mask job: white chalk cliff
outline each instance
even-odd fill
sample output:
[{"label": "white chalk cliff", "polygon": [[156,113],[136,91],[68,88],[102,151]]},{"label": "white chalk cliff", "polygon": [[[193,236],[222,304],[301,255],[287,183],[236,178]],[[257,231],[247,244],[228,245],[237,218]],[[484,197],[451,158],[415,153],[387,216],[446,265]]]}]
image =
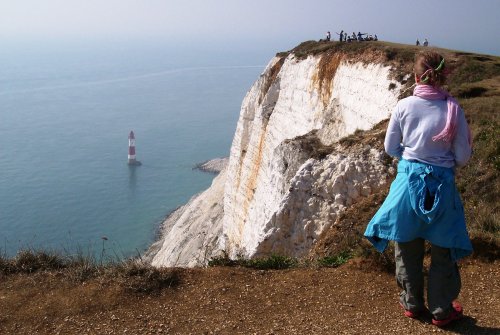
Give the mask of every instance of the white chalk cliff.
[{"label": "white chalk cliff", "polygon": [[243,101],[227,167],[214,181],[211,187],[172,214],[163,226],[163,237],[150,249],[150,259],[154,266],[190,266],[203,265],[212,257],[224,251],[231,257],[256,257],[275,253],[301,257],[309,251],[321,232],[335,222],[337,216],[362,197],[366,197],[388,183],[387,168],[382,151],[368,145],[355,152],[349,152],[336,144],[338,140],[358,130],[368,130],[382,120],[388,118],[401,92],[401,85],[394,77],[394,68],[379,61],[368,62],[352,55],[341,53],[326,53],[299,59],[293,52],[285,56],[273,58],[247,94]]}]

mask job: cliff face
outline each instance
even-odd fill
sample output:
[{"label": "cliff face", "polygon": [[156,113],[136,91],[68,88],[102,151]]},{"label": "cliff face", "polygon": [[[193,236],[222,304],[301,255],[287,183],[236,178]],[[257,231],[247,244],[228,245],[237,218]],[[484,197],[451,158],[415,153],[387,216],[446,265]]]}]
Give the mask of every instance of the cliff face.
[{"label": "cliff face", "polygon": [[204,264],[221,250],[220,245],[222,234],[223,198],[226,173],[224,169],[214,180],[210,188],[192,198],[186,205],[182,206],[169,215],[162,225],[162,238],[151,246],[146,256],[147,260],[154,266],[169,266],[192,267]]},{"label": "cliff face", "polygon": [[[358,151],[348,151],[338,144],[338,140],[358,130],[368,130],[382,120],[388,118],[400,95],[402,86],[395,78],[395,69],[379,60],[369,61],[370,55],[355,55],[338,52],[332,52],[300,58],[293,53],[272,60],[244,98],[231,150],[227,169],[203,195],[208,199],[220,199],[222,206],[211,206],[198,197],[171,216],[182,218],[171,220],[166,226],[163,239],[157,243],[153,264],[166,266],[202,264],[222,249],[232,257],[251,257],[273,253],[301,256],[309,250],[321,232],[335,221],[336,217],[353,203],[377,190],[387,182],[387,167],[382,150],[368,144]],[[181,236],[183,230],[195,235],[208,234],[215,237],[196,246],[203,248],[203,258],[193,256],[193,246],[188,247]]]},{"label": "cliff face", "polygon": [[321,160],[310,158],[312,153],[299,147],[300,141],[317,141],[313,146],[329,145],[359,129],[366,130],[389,116],[400,92],[400,84],[391,79],[391,69],[381,64],[356,62],[341,54],[325,55],[298,60],[292,53],[285,59],[274,58],[264,73],[254,85],[243,102],[239,121],[232,145],[225,188],[223,230],[226,251],[233,257],[240,254],[246,257],[274,252],[284,253],[298,256],[307,251],[320,232],[335,220],[337,214],[355,201],[360,196],[366,196],[386,181],[380,152],[368,149],[363,155],[352,155],[334,152]]}]

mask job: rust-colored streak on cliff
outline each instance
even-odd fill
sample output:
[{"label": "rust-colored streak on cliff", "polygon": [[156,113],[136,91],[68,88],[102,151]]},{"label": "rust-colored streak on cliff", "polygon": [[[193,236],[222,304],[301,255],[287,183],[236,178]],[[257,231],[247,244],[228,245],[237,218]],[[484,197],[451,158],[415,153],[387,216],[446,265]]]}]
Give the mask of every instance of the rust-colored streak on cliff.
[{"label": "rust-colored streak on cliff", "polygon": [[317,88],[320,93],[321,98],[324,108],[328,105],[332,93],[333,87],[333,79],[339,65],[343,59],[343,54],[339,53],[330,52],[323,55],[320,60],[317,69],[317,71],[313,77],[313,85]]},{"label": "rust-colored streak on cliff", "polygon": [[263,100],[270,88],[272,84],[276,79],[281,69],[281,68],[285,61],[286,57],[281,57],[271,68],[267,76],[267,79],[264,84],[263,87],[261,94],[259,97],[258,103],[261,104]]},{"label": "rust-colored streak on cliff", "polygon": [[[245,198],[243,204],[243,217],[247,217],[250,203],[253,199],[257,183],[259,172],[261,168],[262,157],[266,139],[267,135],[267,130],[268,120],[264,120],[260,134],[260,136],[256,154],[253,157],[251,164],[251,170],[248,179],[244,185],[245,189]],[[240,223],[238,228],[240,236],[241,236],[244,226],[244,221]]]},{"label": "rust-colored streak on cliff", "polygon": [[242,150],[240,156],[238,166],[238,171],[236,175],[236,179],[235,184],[236,185],[235,189],[239,189],[239,188],[241,181],[241,176],[243,164],[246,154],[246,149],[244,150]]}]

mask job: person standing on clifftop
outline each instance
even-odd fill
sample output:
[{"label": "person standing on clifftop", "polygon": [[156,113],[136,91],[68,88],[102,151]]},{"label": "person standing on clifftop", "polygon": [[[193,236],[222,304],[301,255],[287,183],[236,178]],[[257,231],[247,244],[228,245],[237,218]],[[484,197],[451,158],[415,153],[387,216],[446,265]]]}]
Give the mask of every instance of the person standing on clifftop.
[{"label": "person standing on clifftop", "polygon": [[396,275],[398,285],[401,289],[400,304],[404,310],[404,315],[411,318],[417,318],[425,311],[423,263],[425,249],[424,242],[429,240],[431,247],[431,263],[428,275],[427,301],[433,324],[442,327],[463,316],[462,306],[456,301],[461,288],[461,283],[457,260],[472,254],[472,247],[466,227],[463,207],[455,182],[455,168],[466,164],[471,156],[471,134],[463,111],[456,100],[439,87],[445,82],[445,59],[433,50],[417,54],[414,69],[416,85],[413,96],[400,100],[393,111],[386,134],[384,145],[388,154],[399,159],[397,175],[383,204],[368,224],[364,236],[382,253],[390,240],[395,241]]},{"label": "person standing on clifftop", "polygon": [[339,41],[342,42],[343,40],[344,33],[342,29],[340,33],[337,33],[335,34],[339,35]]}]

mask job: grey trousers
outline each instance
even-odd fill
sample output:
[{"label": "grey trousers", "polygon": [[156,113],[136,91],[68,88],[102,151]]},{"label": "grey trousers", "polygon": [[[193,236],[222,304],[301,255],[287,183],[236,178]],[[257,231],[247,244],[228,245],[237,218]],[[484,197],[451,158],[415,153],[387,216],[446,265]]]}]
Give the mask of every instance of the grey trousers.
[{"label": "grey trousers", "polygon": [[[431,265],[429,270],[427,288],[427,301],[429,310],[433,315],[434,319],[440,320],[446,318],[452,310],[452,301],[457,298],[461,288],[461,281],[460,276],[456,262],[452,261],[449,249],[440,247],[431,244]],[[400,294],[400,302],[405,309],[414,312],[422,311],[425,307],[424,298],[424,286],[423,263],[425,247],[425,241],[419,238],[409,242],[395,242],[395,248],[396,270],[396,278],[398,285],[402,290]]]}]

